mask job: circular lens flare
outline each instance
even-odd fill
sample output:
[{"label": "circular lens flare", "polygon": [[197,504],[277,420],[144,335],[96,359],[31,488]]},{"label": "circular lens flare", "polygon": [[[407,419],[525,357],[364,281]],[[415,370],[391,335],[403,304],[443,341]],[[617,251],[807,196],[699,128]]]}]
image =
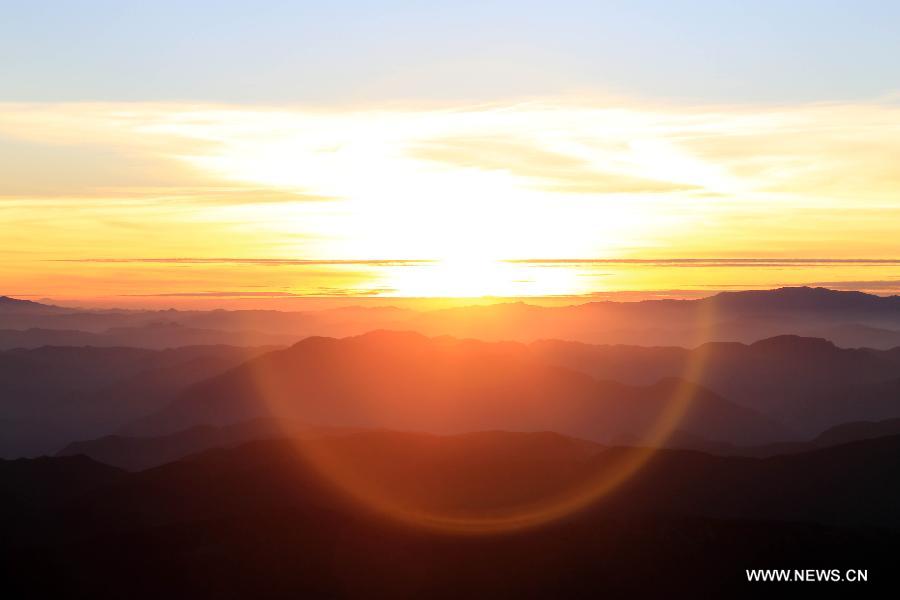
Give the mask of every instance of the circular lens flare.
[{"label": "circular lens flare", "polygon": [[[601,449],[598,460],[577,478],[526,502],[511,502],[502,506],[492,505],[489,509],[465,510],[442,508],[409,493],[410,485],[393,485],[371,469],[371,450],[362,445],[341,443],[350,436],[337,435],[293,437],[300,456],[323,480],[367,509],[404,524],[440,533],[478,535],[504,533],[543,525],[569,516],[599,501],[633,477],[643,468],[677,428],[691,407],[698,387],[690,382],[699,380],[705,368],[707,347],[696,343],[683,373],[650,426],[629,446],[611,450]],[[290,405],[293,399],[273,388],[279,375],[261,368],[255,374],[259,394],[275,417],[296,416],[296,409]],[[702,302],[695,321],[698,341],[709,339],[714,303]],[[379,409],[374,405],[370,408],[374,413]],[[278,364],[266,368],[277,369]]]}]

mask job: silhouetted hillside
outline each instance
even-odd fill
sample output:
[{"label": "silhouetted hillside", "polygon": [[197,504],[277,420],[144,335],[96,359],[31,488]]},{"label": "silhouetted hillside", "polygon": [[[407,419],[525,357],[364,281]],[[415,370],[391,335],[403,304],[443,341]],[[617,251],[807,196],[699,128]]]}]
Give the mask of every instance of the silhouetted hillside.
[{"label": "silhouetted hillside", "polygon": [[240,348],[221,346],[207,346],[155,351],[131,348],[47,347],[29,350],[0,351],[0,396],[3,400],[0,410],[0,456],[17,456],[56,452],[67,442],[108,433],[120,425],[163,406],[188,385],[226,370],[264,352],[269,348]]},{"label": "silhouetted hillside", "polygon": [[62,307],[26,300],[13,298],[8,296],[0,296],[0,313],[11,316],[18,315],[26,316],[31,315],[54,314],[65,312],[72,312],[71,309],[66,309]]},{"label": "silhouetted hillside", "polygon": [[28,512],[54,506],[78,497],[85,492],[119,480],[122,471],[111,466],[94,461],[84,456],[73,456],[62,458],[17,459],[12,461],[0,460],[0,511],[7,522],[12,522],[19,512]]},{"label": "silhouetted hillside", "polygon": [[330,434],[335,434],[335,429],[315,428],[300,423],[270,419],[258,419],[221,427],[199,425],[173,434],[156,437],[131,437],[111,435],[96,439],[70,443],[55,455],[60,456],[83,455],[102,463],[134,471],[142,470],[161,465],[211,448],[226,448],[250,441]]},{"label": "silhouetted hillside", "polygon": [[[313,423],[447,432],[485,429],[550,430],[603,441],[626,440],[640,432],[682,384],[679,378],[690,376],[707,391],[697,392],[693,410],[679,426],[682,433],[741,446],[806,438],[846,421],[879,420],[900,416],[900,395],[893,389],[900,369],[900,352],[839,348],[824,340],[784,335],[751,344],[711,343],[694,350],[666,347],[593,346],[570,342],[492,343],[379,332],[346,339],[313,338],[193,388],[166,410],[122,432],[151,435],[174,432],[196,424],[229,424],[287,410],[287,417]],[[569,368],[590,375],[595,381],[576,376]]]},{"label": "silhouetted hillside", "polygon": [[351,339],[309,338],[286,350],[273,352],[231,371],[191,387],[167,408],[122,430],[123,435],[155,435],[170,433],[198,424],[224,425],[261,417],[275,416],[320,425],[427,431],[441,433],[498,429],[520,431],[548,430],[595,440],[611,440],[627,436],[642,436],[676,398],[685,395],[692,397],[690,408],[677,427],[685,432],[745,444],[786,439],[786,434],[776,423],[683,380],[668,378],[648,386],[633,386],[610,381],[599,381],[575,371],[547,365],[530,357],[522,345],[427,337],[410,333],[377,332]]},{"label": "silhouetted hillside", "polygon": [[[274,415],[265,400],[273,389],[289,410],[288,418],[315,424],[452,432],[495,428],[528,430],[547,429],[610,442],[635,440],[689,374],[701,387],[693,411],[679,427],[683,435],[700,437],[710,449],[717,443],[751,445],[806,439],[832,426],[851,421],[891,419],[900,416],[900,350],[841,349],[823,340],[784,335],[751,344],[711,343],[694,350],[672,347],[594,346],[571,342],[545,341],[528,345],[425,338],[414,334],[374,333],[351,341],[315,338],[219,379],[221,374],[266,350],[194,346],[161,351],[128,348],[56,347],[0,352],[0,391],[6,400],[0,411],[0,456],[16,456],[55,452],[68,442],[105,435],[136,419],[157,412],[192,385],[209,380],[166,410],[120,432],[127,435],[173,433],[197,424],[230,424]],[[568,369],[588,374],[597,380],[586,379]],[[259,387],[265,381],[273,387],[267,391]]]},{"label": "silhouetted hillside", "polygon": [[843,291],[833,290],[822,287],[807,287],[786,287],[769,290],[746,290],[730,292],[723,292],[701,302],[714,303],[717,310],[773,312],[790,311],[817,311],[829,312],[842,311],[871,313],[900,311],[900,296],[883,297],[856,291]]},{"label": "silhouetted hillside", "polygon": [[[569,519],[515,534],[472,537],[427,533],[390,522],[347,500],[312,471],[289,442],[262,442],[211,452],[145,472],[128,474],[93,466],[87,459],[67,458],[17,462],[16,467],[37,473],[19,477],[11,488],[15,499],[28,497],[30,510],[5,510],[2,515],[8,534],[0,541],[6,590],[57,594],[71,588],[93,597],[143,597],[209,595],[232,597],[383,595],[394,597],[592,597],[613,595],[660,596],[679,589],[731,597],[771,592],[770,585],[746,583],[745,568],[860,568],[869,570],[870,582],[853,588],[855,594],[897,587],[888,574],[900,527],[897,512],[900,488],[892,475],[900,465],[900,437],[887,437],[789,457],[758,459],[712,457],[696,452],[663,451],[638,476],[603,501]],[[486,433],[444,437],[417,434],[365,433],[322,440],[391,492],[439,510],[488,508],[537,497],[604,467],[621,451],[549,434]],[[60,500],[42,501],[75,481],[79,491]],[[0,462],[0,477],[10,464]],[[75,463],[75,476],[65,473]]]},{"label": "silhouetted hillside", "polygon": [[602,379],[611,377],[633,384],[647,383],[663,377],[680,376],[689,371],[689,364],[701,365],[692,376],[697,383],[740,405],[755,409],[809,435],[846,421],[877,420],[900,416],[900,397],[891,385],[900,371],[900,352],[863,349],[841,349],[826,340],[793,336],[777,336],[748,345],[735,343],[710,343],[696,349],[614,346],[594,346],[570,342],[547,341],[534,343],[529,347],[540,360],[572,368]]},{"label": "silhouetted hillside", "polygon": [[713,442],[697,437],[676,433],[667,443],[667,447],[673,448],[695,450],[717,455],[728,456],[767,457],[805,452],[823,449],[838,445],[882,437],[900,435],[900,418],[874,422],[864,421],[846,423],[827,429],[809,440],[768,444],[756,446],[737,446],[724,442]]}]

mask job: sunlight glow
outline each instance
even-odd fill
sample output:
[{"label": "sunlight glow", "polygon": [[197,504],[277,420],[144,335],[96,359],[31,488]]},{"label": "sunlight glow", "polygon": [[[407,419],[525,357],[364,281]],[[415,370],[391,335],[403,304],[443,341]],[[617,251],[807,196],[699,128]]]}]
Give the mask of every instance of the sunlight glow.
[{"label": "sunlight glow", "polygon": [[[891,104],[801,105],[782,107],[685,107],[599,102],[589,99],[437,108],[405,107],[335,110],[142,104],[0,105],[0,136],[38,151],[8,153],[15,164],[0,186],[0,233],[10,248],[29,248],[0,272],[32,293],[62,294],[85,285],[67,279],[88,276],[97,292],[114,293],[122,273],[96,266],[61,275],[48,260],[105,258],[231,258],[435,261],[432,267],[318,270],[301,281],[272,276],[252,284],[304,294],[361,292],[389,296],[577,295],[610,289],[572,269],[509,266],[508,260],[653,257],[889,257],[895,254],[895,232],[900,213],[894,157],[900,149],[900,110]],[[180,290],[192,280],[178,261],[143,269],[142,293]],[[207,283],[212,290],[244,284],[220,268]],[[49,168],[57,174],[53,179],[38,176]],[[51,211],[67,220],[46,217]]]}]

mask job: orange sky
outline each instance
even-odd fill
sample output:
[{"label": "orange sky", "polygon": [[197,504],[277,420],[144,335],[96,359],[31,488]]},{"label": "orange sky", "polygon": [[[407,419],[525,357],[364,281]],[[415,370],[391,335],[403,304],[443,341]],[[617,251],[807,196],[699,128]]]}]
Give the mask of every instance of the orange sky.
[{"label": "orange sky", "polygon": [[738,106],[654,104],[617,98],[568,97],[476,105],[365,106],[328,110],[291,106],[120,103],[0,104],[0,293],[115,304],[166,304],[246,298],[245,305],[265,305],[277,297],[586,296],[632,290],[708,290],[815,282],[891,293],[900,275],[898,265],[860,262],[682,264],[560,263],[558,259],[670,259],[674,258],[895,259],[900,228],[900,107],[891,102]]}]

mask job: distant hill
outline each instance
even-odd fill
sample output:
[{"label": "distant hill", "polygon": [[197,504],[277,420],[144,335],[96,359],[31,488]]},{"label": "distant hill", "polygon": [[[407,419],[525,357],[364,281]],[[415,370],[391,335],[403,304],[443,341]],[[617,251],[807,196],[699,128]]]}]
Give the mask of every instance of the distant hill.
[{"label": "distant hill", "polygon": [[160,351],[133,348],[47,347],[25,350],[0,351],[0,454],[0,458],[53,453],[70,441],[106,434],[117,427],[163,406],[188,385],[222,372],[272,348],[240,348],[225,346],[196,346]]},{"label": "distant hill", "polygon": [[[410,330],[433,336],[445,335],[496,341],[510,340],[528,342],[543,339],[559,339],[599,344],[694,346],[709,341],[753,342],[783,334],[825,338],[843,347],[870,347],[886,349],[900,344],[900,297],[881,297],[868,294],[806,287],[769,290],[728,292],[697,300],[650,300],[638,302],[590,302],[548,307],[517,302],[421,311],[391,307],[347,307],[336,309],[289,312],[269,310],[153,310],[78,310],[7,312],[0,310],[0,330],[11,330],[0,333],[0,347],[34,347],[49,335],[41,330],[67,330],[69,338],[80,332],[105,336],[92,344],[160,347],[202,343],[252,344],[289,343],[310,336],[345,337],[379,329]],[[170,330],[152,330],[163,325]]]},{"label": "distant hill", "polygon": [[96,439],[70,443],[55,456],[72,456],[83,455],[102,463],[133,471],[138,471],[162,465],[209,449],[232,447],[249,441],[333,435],[341,430],[313,427],[301,423],[269,419],[258,419],[227,426],[219,427],[200,425],[172,434],[158,437],[130,437],[111,435]]},{"label": "distant hill", "polygon": [[[353,429],[313,427],[306,424],[268,419],[256,419],[227,426],[198,425],[172,434],[153,437],[132,437],[113,435],[71,443],[58,452],[55,456],[72,456],[83,455],[102,463],[133,471],[138,471],[162,465],[210,449],[231,447],[251,441],[296,438],[310,439],[326,435],[349,434],[361,432]],[[695,450],[715,455],[730,456],[767,457],[805,452],[853,442],[900,434],[900,418],[876,422],[851,422],[828,429],[809,441],[776,443],[751,446],[739,446],[726,442],[714,442],[701,437],[676,431],[665,442],[664,448]],[[629,435],[622,435],[611,441],[617,445],[629,445],[635,442]]]},{"label": "distant hill", "polygon": [[833,445],[875,438],[900,435],[900,418],[876,422],[856,422],[846,423],[829,429],[820,434],[813,440],[814,444],[821,448]]},{"label": "distant hill", "polygon": [[[6,347],[14,343],[19,347],[33,347],[41,345],[41,336],[49,335],[45,330],[64,330],[70,336],[80,333],[101,335],[97,342],[86,342],[95,345],[121,345],[142,347],[146,344],[153,348],[198,344],[197,337],[207,336],[205,343],[231,343],[241,345],[280,343],[291,343],[311,335],[354,335],[373,329],[395,326],[417,312],[392,307],[344,307],[344,308],[308,311],[244,310],[142,310],[96,309],[88,310],[66,309],[58,312],[40,311],[31,313],[0,310],[0,344],[7,335]],[[214,335],[220,336],[214,341],[210,341]]]},{"label": "distant hill", "polygon": [[748,290],[729,292],[723,292],[698,302],[715,305],[717,310],[736,311],[761,311],[770,312],[793,311],[842,311],[871,313],[900,311],[900,296],[883,297],[856,291],[841,291],[820,287],[805,287],[786,287],[769,290]]},{"label": "distant hill", "polygon": [[720,442],[713,442],[698,437],[676,434],[668,441],[668,446],[672,448],[695,450],[722,456],[740,456],[764,458],[823,449],[848,443],[890,436],[900,436],[900,418],[881,421],[870,421],[848,422],[825,430],[810,440],[769,444],[754,446],[741,446]]},{"label": "distant hill", "polygon": [[103,332],[91,332],[63,329],[32,328],[23,330],[9,329],[0,330],[0,349],[37,348],[44,346],[72,346],[125,347],[159,349],[174,348],[186,346],[209,345],[262,346],[288,345],[297,341],[295,336],[251,331],[225,331],[185,327],[177,323],[156,322],[146,324],[140,327],[113,327]]},{"label": "distant hill", "polygon": [[[259,388],[261,368],[281,394],[291,395],[289,418],[313,424],[448,432],[497,428],[548,429],[606,442],[622,442],[638,436],[688,373],[698,381],[695,409],[679,427],[681,435],[695,436],[709,443],[751,445],[802,440],[843,422],[899,418],[900,351],[841,349],[823,340],[784,335],[752,344],[711,343],[694,350],[672,347],[606,346],[554,341],[529,344],[491,343],[383,332],[345,340],[312,338],[257,363],[241,366],[236,373],[223,373],[265,352],[270,348],[190,347],[161,351],[139,349],[56,347],[0,352],[0,391],[7,400],[0,409],[0,457],[55,453],[67,443],[120,431],[124,436],[172,434],[195,425],[224,425],[273,416]],[[702,359],[703,368],[691,374],[687,365]],[[445,413],[428,411],[443,403]],[[182,400],[165,408],[182,393]]]},{"label": "distant hill", "polygon": [[740,405],[762,412],[810,436],[824,429],[847,421],[878,420],[900,416],[900,396],[896,392],[894,383],[900,370],[900,352],[839,348],[826,340],[783,335],[749,344],[731,343],[708,343],[694,350],[680,348],[590,345],[570,342],[548,341],[532,343],[529,348],[539,360],[575,369],[601,379],[610,378],[633,384],[649,383],[663,377],[682,376],[691,364],[701,364],[702,368],[692,375],[697,383]]},{"label": "distant hill", "polygon": [[[226,424],[270,415],[262,401],[269,392],[285,397],[294,418],[313,423],[443,432],[488,429],[548,429],[599,441],[624,440],[649,422],[652,410],[660,408],[659,402],[672,396],[680,378],[690,374],[702,388],[694,413],[679,427],[683,433],[737,445],[757,445],[792,438],[799,440],[845,422],[900,417],[900,396],[895,388],[900,367],[900,352],[839,348],[824,340],[784,335],[751,344],[711,343],[694,350],[666,347],[598,346],[556,341],[536,342],[528,346],[512,343],[490,343],[384,332],[340,340],[312,338],[254,364],[198,386],[166,410],[121,433],[166,434],[197,424]],[[429,423],[428,402],[460,407],[474,403],[485,413],[480,416],[461,408]],[[498,404],[515,402],[511,395],[537,412],[510,410],[503,419]],[[261,371],[274,388],[264,392],[258,386]],[[593,382],[575,377],[569,369],[592,376]],[[756,425],[746,428],[736,425],[745,418]],[[778,433],[778,422],[787,428]]]},{"label": "distant hill", "polygon": [[0,296],[0,313],[11,315],[28,315],[57,314],[63,312],[72,312],[72,309],[68,309],[53,305],[44,304],[28,300],[18,299],[7,296]]},{"label": "distant hill", "polygon": [[745,444],[787,439],[788,434],[772,421],[747,408],[739,407],[709,391],[672,377],[643,387],[596,379],[533,359],[522,345],[427,337],[415,333],[376,332],[352,338],[309,338],[288,349],[267,354],[230,371],[192,386],[167,408],[120,431],[126,435],[155,435],[171,433],[199,424],[226,425],[254,418],[274,416],[322,425],[422,431],[441,433],[498,429],[522,431],[547,430],[604,442],[624,435],[642,435],[681,390],[694,399],[679,428],[685,432]]},{"label": "distant hill", "polygon": [[[658,345],[694,346],[708,341],[732,341],[748,343],[782,334],[809,335],[832,332],[843,341],[850,341],[852,345],[885,348],[885,344],[895,345],[893,337],[885,335],[885,331],[900,330],[900,297],[881,297],[863,293],[838,291],[821,288],[800,287],[769,290],[728,292],[697,300],[651,300],[636,302],[595,302],[563,307],[543,307],[517,303],[455,308],[423,313],[408,321],[404,328],[432,335],[449,335],[489,340],[513,340],[526,342],[543,339],[559,339],[601,344]],[[851,335],[843,328],[854,327]]]}]

